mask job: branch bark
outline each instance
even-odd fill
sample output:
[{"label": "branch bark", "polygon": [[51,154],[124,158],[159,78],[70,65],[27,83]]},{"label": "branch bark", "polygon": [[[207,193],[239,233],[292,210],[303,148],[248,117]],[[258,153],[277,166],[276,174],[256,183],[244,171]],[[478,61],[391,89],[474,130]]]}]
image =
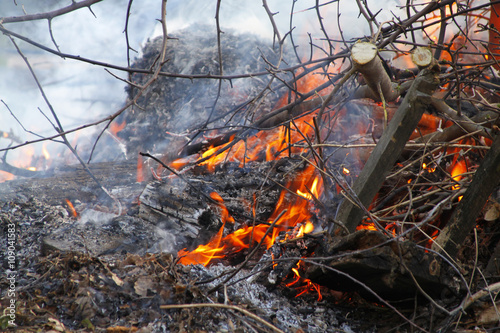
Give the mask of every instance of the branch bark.
[{"label": "branch bark", "polygon": [[[385,180],[392,167],[403,150],[407,141],[417,125],[421,117],[431,102],[431,94],[437,87],[439,83],[437,76],[439,73],[439,66],[435,66],[424,70],[418,75],[385,131],[353,186],[353,190],[359,200],[355,200],[365,207],[369,205]],[[361,221],[365,213],[365,209],[356,205],[350,200],[344,200],[340,206],[337,220],[341,221],[350,232],[353,232]]]},{"label": "branch bark", "polygon": [[8,23],[21,22],[32,21],[37,20],[41,20],[45,19],[50,20],[58,16],[60,16],[79,9],[87,7],[90,8],[90,6],[104,0],[85,0],[80,2],[73,1],[70,5],[50,12],[19,16],[7,17],[0,17],[0,24]]},{"label": "branch bark", "polygon": [[369,89],[363,88],[359,89],[355,96],[359,98],[370,98],[376,101],[382,101],[384,100],[388,102],[396,100],[399,96],[399,93],[393,84],[380,59],[376,45],[366,42],[356,42],[351,51],[351,57],[357,70],[361,73]]}]

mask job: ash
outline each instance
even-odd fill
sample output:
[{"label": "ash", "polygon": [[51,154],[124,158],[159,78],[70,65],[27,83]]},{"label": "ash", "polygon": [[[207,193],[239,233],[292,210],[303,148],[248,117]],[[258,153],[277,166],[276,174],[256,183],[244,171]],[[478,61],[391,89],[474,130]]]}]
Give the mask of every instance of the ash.
[{"label": "ash", "polygon": [[[316,295],[307,295],[296,298],[286,296],[283,289],[277,288],[273,290],[253,281],[251,272],[247,270],[241,270],[221,288],[213,294],[215,302],[231,304],[237,304],[248,307],[252,312],[286,332],[353,332],[354,324],[345,322],[342,310],[329,307],[328,302],[316,302]],[[227,275],[233,272],[234,268],[218,264],[207,268],[201,265],[191,266],[190,275],[201,281],[215,280],[211,282],[204,284],[204,288],[211,289],[223,283]]]}]

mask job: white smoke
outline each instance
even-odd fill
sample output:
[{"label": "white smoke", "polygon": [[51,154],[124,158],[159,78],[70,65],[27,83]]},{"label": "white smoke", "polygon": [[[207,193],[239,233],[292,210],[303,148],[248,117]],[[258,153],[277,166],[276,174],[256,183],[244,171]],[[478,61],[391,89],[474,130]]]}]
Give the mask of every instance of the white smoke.
[{"label": "white smoke", "polygon": [[[55,56],[21,41],[16,40],[23,53],[27,56],[48,98],[65,129],[73,128],[113,113],[124,103],[126,96],[124,90],[125,84],[112,76],[101,67]],[[52,31],[55,41],[62,52],[121,66],[127,66],[127,49],[124,31],[128,0],[104,0],[92,6],[92,11],[83,9],[55,18],[52,22]],[[0,36],[0,71],[2,75],[0,82],[0,98],[4,101],[26,129],[42,136],[54,135],[55,131],[49,121],[40,113],[39,108],[54,122],[49,110],[26,66],[7,37]],[[310,39],[320,46],[325,37],[320,26],[314,0],[297,1],[287,0],[268,0],[268,4],[282,39],[292,27],[292,36],[302,56],[308,56]],[[274,39],[273,28],[261,1],[221,0],[219,21],[222,29],[255,34],[267,40]],[[328,4],[320,7],[320,13],[329,38],[340,39],[339,25],[347,39],[369,35],[370,31],[365,19],[360,16],[355,1],[342,0],[338,2],[320,1]],[[211,25],[215,34],[216,0],[172,0],[167,2],[167,26],[170,31],[180,30],[194,23],[201,23]],[[158,20],[160,16],[161,0],[142,0],[133,3],[128,28],[130,46],[135,50],[140,51],[146,40],[158,33]],[[68,5],[60,2],[33,0],[17,0],[17,7],[13,1],[1,0],[0,5],[0,16],[14,16],[45,12]],[[5,28],[10,29],[55,50],[46,20],[14,24],[4,24]],[[26,132],[9,113],[6,106],[0,104],[0,131],[11,131],[23,141],[37,139],[34,135]],[[382,10],[377,17],[379,23],[392,17],[391,11],[397,12],[398,0],[368,1],[373,14]],[[48,142],[46,149],[55,152],[61,145]],[[72,134],[69,138],[80,142],[87,134],[81,132],[77,138]],[[12,142],[0,138],[0,148],[4,148]],[[128,74],[118,71],[111,71],[116,75],[126,79]],[[35,154],[40,154],[43,145],[35,145]],[[131,51],[132,62],[137,54]],[[9,158],[16,158],[11,152]]]}]

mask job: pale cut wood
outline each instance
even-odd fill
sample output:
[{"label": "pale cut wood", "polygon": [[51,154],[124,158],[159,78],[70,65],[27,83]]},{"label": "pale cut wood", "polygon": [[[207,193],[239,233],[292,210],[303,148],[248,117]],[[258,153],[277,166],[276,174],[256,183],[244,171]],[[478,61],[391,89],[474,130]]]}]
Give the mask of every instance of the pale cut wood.
[{"label": "pale cut wood", "polygon": [[432,63],[434,58],[433,57],[431,49],[427,47],[418,47],[411,53],[411,58],[414,64],[420,69],[422,69],[428,67]]},{"label": "pale cut wood", "polygon": [[368,89],[362,87],[355,97],[364,98],[370,98],[376,101],[383,101],[378,91],[381,91],[386,102],[394,101],[399,97],[399,93],[393,84],[379,57],[377,48],[374,44],[366,42],[356,42],[351,50],[351,57],[358,72],[361,73],[367,85]]},{"label": "pale cut wood", "polygon": [[358,65],[367,65],[370,61],[374,60],[378,53],[376,45],[366,42],[358,42],[354,44],[354,45],[351,51],[353,61]]}]

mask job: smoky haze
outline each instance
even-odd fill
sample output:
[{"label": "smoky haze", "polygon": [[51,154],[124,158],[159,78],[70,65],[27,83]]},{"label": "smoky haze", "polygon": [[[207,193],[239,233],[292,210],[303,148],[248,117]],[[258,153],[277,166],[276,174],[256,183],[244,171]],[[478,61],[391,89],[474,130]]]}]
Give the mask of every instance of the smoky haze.
[{"label": "smoky haze", "polygon": [[[15,41],[28,59],[59,119],[65,129],[77,127],[113,113],[123,104],[126,98],[125,83],[113,77],[101,67],[69,59],[63,59],[19,40]],[[105,0],[92,6],[92,12],[85,8],[54,18],[51,23],[52,35],[61,52],[120,66],[127,66],[127,46],[124,32],[128,0]],[[0,106],[0,130],[13,134],[18,142],[37,139],[36,134],[43,137],[56,134],[48,119],[54,121],[27,67],[8,37],[1,35],[0,40],[0,97],[3,102]],[[347,39],[369,35],[370,29],[353,1],[326,2],[319,9],[319,14],[314,8],[316,1],[300,1],[278,0],[267,3],[283,39],[290,30],[300,57],[309,57],[311,49],[310,42],[321,46],[325,40],[317,15],[321,15],[329,39],[340,39],[339,26]],[[243,34],[253,33],[269,43],[274,40],[273,28],[261,1],[221,1],[220,18],[221,29]],[[141,55],[140,51],[148,39],[160,34],[159,24],[161,0],[144,0],[132,3],[127,31],[131,48],[140,53],[130,52],[131,62]],[[172,33],[186,28],[193,24],[205,24],[216,34],[215,16],[217,1],[176,0],[167,2],[167,29]],[[50,1],[28,0],[14,2],[6,0],[0,3],[0,16],[5,17],[46,12],[69,5],[72,1]],[[55,49],[46,20],[4,24],[5,28],[20,34],[36,42]],[[9,152],[7,162],[18,161],[19,167],[28,167],[29,161],[25,155],[39,155],[46,149],[54,157],[62,154],[63,146],[52,141]],[[377,17],[379,21],[389,20],[392,15],[388,8],[397,13],[397,0],[387,0],[370,6],[374,12],[383,9]],[[69,141],[82,147],[90,145],[95,127],[69,136]],[[328,49],[314,49],[317,56],[325,56]],[[5,148],[13,142],[0,139],[0,148]],[[127,79],[127,73],[112,71],[115,75]],[[9,113],[9,108],[18,120]]]}]

